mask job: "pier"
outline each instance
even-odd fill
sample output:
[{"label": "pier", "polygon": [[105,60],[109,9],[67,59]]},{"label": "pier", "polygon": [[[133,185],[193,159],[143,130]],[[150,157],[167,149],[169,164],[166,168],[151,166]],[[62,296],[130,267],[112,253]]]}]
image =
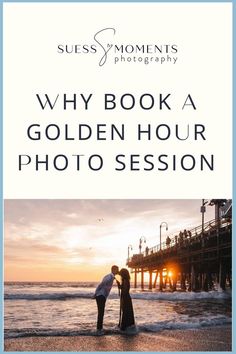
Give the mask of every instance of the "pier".
[{"label": "pier", "polygon": [[165,241],[154,247],[150,248],[146,247],[145,251],[141,253],[141,245],[139,254],[135,254],[127,259],[127,265],[134,274],[134,287],[137,288],[138,284],[138,278],[140,275],[140,281],[141,289],[144,289],[144,275],[148,272],[148,289],[155,289],[176,291],[178,283],[178,289],[184,291],[208,291],[213,289],[213,285],[216,281],[223,291],[227,286],[231,288],[232,274],[232,222],[231,217],[217,217],[217,218],[192,229],[168,237]]}]

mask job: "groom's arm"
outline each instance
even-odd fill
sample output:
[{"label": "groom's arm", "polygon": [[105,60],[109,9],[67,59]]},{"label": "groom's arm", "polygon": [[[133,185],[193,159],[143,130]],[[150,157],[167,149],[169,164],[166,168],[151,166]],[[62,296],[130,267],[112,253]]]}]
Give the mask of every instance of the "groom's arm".
[{"label": "groom's arm", "polygon": [[111,285],[111,284],[113,281],[113,280],[108,274],[107,277],[106,275],[98,285],[95,291],[95,293],[93,297],[94,298],[96,297],[96,293],[101,290],[101,289]]},{"label": "groom's arm", "polygon": [[121,287],[121,283],[115,278],[117,285],[120,290]]}]

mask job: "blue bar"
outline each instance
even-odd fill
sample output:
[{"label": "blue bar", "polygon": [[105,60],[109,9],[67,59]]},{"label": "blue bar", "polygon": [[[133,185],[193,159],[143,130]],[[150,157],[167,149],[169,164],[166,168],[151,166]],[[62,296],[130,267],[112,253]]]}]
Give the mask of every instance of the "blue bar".
[{"label": "blue bar", "polygon": [[0,167],[0,222],[1,226],[0,237],[0,255],[1,259],[0,272],[1,295],[0,304],[0,349],[3,353],[3,349],[4,341],[3,343],[4,333],[4,324],[3,301],[4,297],[3,274],[3,264],[4,260],[3,251],[3,229],[4,225],[3,214],[3,166],[2,162],[3,158],[3,7],[1,1],[0,8],[0,20],[1,26],[0,45],[0,49],[1,53],[0,58],[0,75],[1,79],[0,88],[0,154],[1,158]]},{"label": "blue bar", "polygon": [[89,0],[69,0],[71,1],[59,0],[29,0],[20,1],[14,0],[6,0],[2,2],[5,3],[232,3],[233,0],[184,0],[178,1],[180,0],[164,0],[166,1],[160,0],[146,0],[148,1],[140,0]]},{"label": "blue bar", "polygon": [[[235,223],[236,213],[235,209],[236,205],[235,199],[236,200],[235,178],[236,174],[236,160],[235,155],[236,143],[235,139],[236,133],[236,125],[235,121],[236,115],[236,110],[235,106],[236,98],[235,84],[236,80],[236,74],[234,65],[236,56],[235,39],[234,34],[236,30],[236,25],[234,19],[235,19],[236,7],[235,1],[233,1],[233,6],[232,21],[233,25],[232,46],[233,50],[232,67],[233,74],[232,91],[232,105],[233,115],[232,119],[233,129],[232,133],[233,149],[233,155],[232,159],[233,169],[233,186],[232,215],[233,224],[232,227],[232,275],[236,274],[235,246],[236,244],[235,238],[236,232],[236,228]],[[234,335],[235,331],[235,301],[233,301],[234,296],[236,291],[235,278],[232,284],[232,344],[232,352],[236,351],[236,340]]]}]

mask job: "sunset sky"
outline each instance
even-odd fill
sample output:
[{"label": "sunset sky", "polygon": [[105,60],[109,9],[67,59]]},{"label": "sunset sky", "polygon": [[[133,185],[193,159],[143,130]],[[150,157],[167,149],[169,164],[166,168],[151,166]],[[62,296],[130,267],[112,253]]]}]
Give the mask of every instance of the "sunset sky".
[{"label": "sunset sky", "polygon": [[[4,264],[5,276],[5,281],[96,281],[110,271],[110,266],[114,263],[124,268],[126,261],[128,244],[133,245],[133,253],[138,253],[139,240],[142,235],[146,237],[148,248],[159,244],[159,231],[160,223],[166,221],[170,230],[166,231],[164,226],[162,230],[162,240],[164,241],[167,235],[171,236],[183,229],[189,229],[201,224],[201,216],[200,212],[201,200],[5,200],[5,229],[4,244],[5,260]],[[214,207],[206,206],[205,222],[214,218]]]}]

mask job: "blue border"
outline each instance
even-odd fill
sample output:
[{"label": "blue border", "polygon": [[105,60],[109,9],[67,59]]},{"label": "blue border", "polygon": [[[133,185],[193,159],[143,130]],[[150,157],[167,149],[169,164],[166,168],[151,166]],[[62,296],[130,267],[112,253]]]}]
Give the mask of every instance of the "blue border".
[{"label": "blue border", "polygon": [[203,3],[231,3],[235,1],[236,0],[68,0],[70,1],[62,0],[7,0],[3,1],[1,0],[0,2],[7,3],[48,3],[61,3],[59,2],[66,3],[74,3],[72,2],[79,3],[97,3],[95,2],[102,3],[110,3],[114,2],[119,3],[139,3],[137,2],[146,3],[155,3],[157,2],[162,3],[160,2],[167,3]]},{"label": "blue border", "polygon": [[[64,0],[26,0],[22,1],[16,0],[0,0],[0,22],[1,26],[0,31],[1,32],[0,39],[0,76],[2,79],[0,85],[0,148],[1,163],[0,164],[0,220],[1,224],[0,243],[0,254],[2,261],[0,267],[0,282],[1,286],[0,307],[0,352],[9,353],[20,353],[18,352],[4,352],[4,325],[3,300],[4,298],[3,293],[4,289],[3,284],[3,261],[4,257],[3,244],[3,218],[4,214],[3,201],[3,3],[45,3],[49,2],[54,3],[75,3],[79,2],[90,3],[110,3],[114,2],[119,3],[143,3],[141,2],[152,3],[160,2],[167,3],[211,3],[232,3],[233,7],[233,13],[232,11],[233,21],[233,63],[236,57],[235,40],[234,33],[236,33],[236,25],[234,22],[236,7],[235,0],[162,0],[118,0],[88,0],[84,1],[78,0],[72,0],[68,1]],[[236,193],[234,181],[236,171],[235,156],[234,151],[236,151],[236,141],[233,136],[236,136],[236,124],[234,120],[236,111],[234,103],[233,105],[233,133],[232,131],[233,139],[233,206],[233,235],[232,240],[233,246],[232,250],[235,251],[235,242],[234,237],[236,229],[234,222],[236,214],[235,210],[236,204]],[[235,325],[234,321],[235,315],[235,301],[232,295],[232,351],[234,353],[236,346],[236,339],[233,335],[235,332]],[[233,286],[232,290],[234,295],[236,292],[236,286],[234,281],[235,267],[236,264],[235,257],[232,257],[232,272]],[[233,104],[236,100],[235,85],[236,79],[236,72],[233,64]],[[55,352],[54,353],[70,354],[74,352]],[[38,352],[25,352],[29,354]],[[53,353],[51,352],[39,352],[42,353]],[[202,352],[191,352],[197,354]],[[110,353],[108,352],[98,352],[100,353]],[[148,352],[152,354],[157,352]],[[228,352],[219,352],[223,354]],[[110,352],[113,353],[121,353],[119,352]],[[139,352],[131,352],[134,353],[141,353]],[[81,354],[87,352],[80,352]],[[98,353],[96,352],[89,352],[92,353]],[[188,352],[181,352],[184,353],[190,353]]]},{"label": "blue border", "polygon": [[[234,35],[236,30],[235,18],[236,12],[236,7],[235,0],[233,0],[233,10],[232,17],[233,15],[232,21],[233,25],[232,46],[233,51],[232,66],[233,77],[232,88],[232,101],[233,123],[233,130],[232,134],[233,148],[233,156],[232,160],[233,166],[233,217],[232,242],[232,278],[233,282],[232,291],[235,295],[236,287],[234,280],[235,276],[236,262],[234,254],[235,246],[236,242],[234,238],[236,234],[236,227],[234,222],[236,215],[235,209],[236,201],[235,179],[236,167],[236,153],[235,155],[236,143],[234,137],[236,137],[236,125],[235,121],[236,113],[236,105],[233,103],[236,102],[236,92],[235,90],[236,74],[234,62],[236,57],[236,51],[235,40],[236,36]],[[236,339],[233,334],[235,333],[235,300],[232,295],[232,350],[234,353],[236,346]]]},{"label": "blue border", "polygon": [[[0,5],[0,27],[1,25],[0,34],[0,78],[1,76],[0,85],[0,225],[1,223],[0,232],[0,257],[2,260],[0,266],[0,287],[1,291],[0,300],[0,344],[2,348],[2,353],[3,351],[4,340],[3,342],[4,335],[4,323],[3,302],[4,296],[3,291],[4,293],[3,278],[3,263],[4,265],[3,256],[3,229],[4,225],[3,218],[3,6],[1,0]],[[1,352],[1,347],[0,350]]]}]

